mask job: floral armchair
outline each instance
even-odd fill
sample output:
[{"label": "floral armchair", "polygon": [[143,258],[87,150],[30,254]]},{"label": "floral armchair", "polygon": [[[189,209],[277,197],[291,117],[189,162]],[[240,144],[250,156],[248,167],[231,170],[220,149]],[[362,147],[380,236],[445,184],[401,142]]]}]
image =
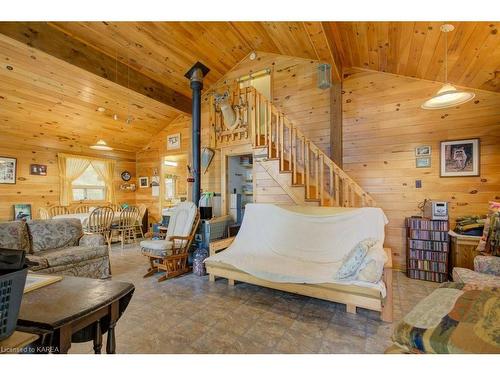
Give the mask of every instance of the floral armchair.
[{"label": "floral armchair", "polygon": [[36,220],[26,222],[16,221],[0,223],[0,247],[4,248],[25,250],[27,259],[33,264],[29,270],[41,273],[49,273],[96,278],[108,278],[110,274],[109,252],[102,235],[84,235],[80,220],[76,219]]},{"label": "floral armchair", "polygon": [[453,270],[453,280],[456,282],[472,284],[488,287],[500,287],[500,257],[494,256],[483,256],[482,255],[474,257],[474,270],[456,267]]}]

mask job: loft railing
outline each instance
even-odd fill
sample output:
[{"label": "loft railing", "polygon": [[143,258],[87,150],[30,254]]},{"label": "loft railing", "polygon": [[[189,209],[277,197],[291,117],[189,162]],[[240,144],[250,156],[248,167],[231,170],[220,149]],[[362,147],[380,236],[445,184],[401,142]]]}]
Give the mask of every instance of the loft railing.
[{"label": "loft railing", "polygon": [[242,93],[245,101],[241,107],[245,113],[243,115],[254,146],[258,147],[267,148],[268,158],[279,160],[280,170],[292,174],[292,185],[305,187],[306,200],[317,201],[323,206],[364,207],[376,205],[374,199],[366,192],[321,150],[311,141],[273,104],[254,88],[248,88]]}]

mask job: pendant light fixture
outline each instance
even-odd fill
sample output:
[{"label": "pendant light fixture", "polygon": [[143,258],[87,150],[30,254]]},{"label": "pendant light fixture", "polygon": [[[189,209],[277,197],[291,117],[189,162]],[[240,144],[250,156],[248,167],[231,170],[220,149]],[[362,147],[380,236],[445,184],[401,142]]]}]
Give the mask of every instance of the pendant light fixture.
[{"label": "pendant light fixture", "polygon": [[89,147],[92,149],[103,151],[108,151],[113,150],[113,148],[107,145],[107,144],[104,140],[100,139],[93,145]]},{"label": "pendant light fixture", "polygon": [[445,83],[437,92],[434,96],[422,104],[421,108],[426,109],[442,109],[456,106],[467,102],[471,100],[475,97],[475,94],[471,92],[461,91],[456,88],[452,85],[448,83],[447,76],[447,48],[448,50],[447,36],[448,32],[454,31],[454,26],[450,24],[443,24],[439,29],[445,34]]}]

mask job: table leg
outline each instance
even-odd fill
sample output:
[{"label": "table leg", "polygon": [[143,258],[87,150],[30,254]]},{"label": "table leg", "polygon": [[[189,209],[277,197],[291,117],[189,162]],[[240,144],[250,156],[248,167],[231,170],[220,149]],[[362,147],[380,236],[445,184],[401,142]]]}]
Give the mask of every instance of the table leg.
[{"label": "table leg", "polygon": [[72,333],[71,326],[67,325],[62,327],[59,330],[59,354],[67,354],[71,346],[71,341]]},{"label": "table leg", "polygon": [[116,348],[115,329],[116,323],[119,317],[119,301],[116,301],[111,304],[110,309],[110,320],[108,332],[107,337],[107,341],[106,350],[107,354],[116,354]]},{"label": "table leg", "polygon": [[108,328],[107,338],[106,353],[109,354],[115,354],[116,352],[116,346],[115,331],[115,327],[116,323],[114,322],[110,322],[109,329]]},{"label": "table leg", "polygon": [[94,338],[93,343],[94,354],[101,354],[102,344],[102,334],[100,321],[99,319],[96,323],[96,329]]}]

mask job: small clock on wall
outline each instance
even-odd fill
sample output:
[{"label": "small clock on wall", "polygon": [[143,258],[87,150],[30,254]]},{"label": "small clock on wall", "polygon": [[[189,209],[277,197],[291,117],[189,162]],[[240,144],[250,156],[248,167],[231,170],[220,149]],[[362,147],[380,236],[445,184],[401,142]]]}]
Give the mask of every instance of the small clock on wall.
[{"label": "small clock on wall", "polygon": [[122,180],[127,182],[130,181],[131,177],[131,175],[129,171],[123,171],[121,174],[121,176]]}]

